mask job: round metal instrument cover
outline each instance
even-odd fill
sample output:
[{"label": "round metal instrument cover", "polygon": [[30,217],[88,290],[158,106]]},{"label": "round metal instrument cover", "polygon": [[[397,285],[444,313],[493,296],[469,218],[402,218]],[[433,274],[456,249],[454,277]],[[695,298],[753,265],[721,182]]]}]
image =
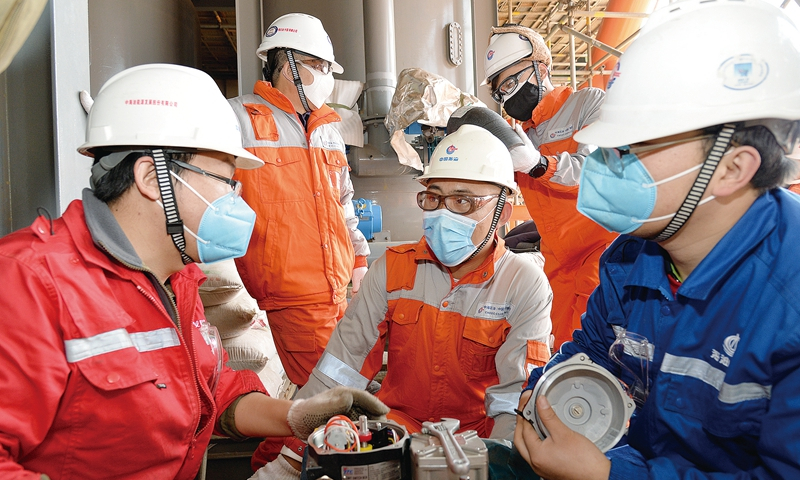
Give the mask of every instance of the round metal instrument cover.
[{"label": "round metal instrument cover", "polygon": [[627,431],[628,422],[635,408],[635,403],[625,392],[619,382],[610,372],[591,361],[586,354],[578,354],[546,371],[537,383],[532,395],[523,412],[524,416],[529,419],[542,440],[549,435],[535,408],[535,400],[540,394],[547,398],[558,418],[571,429],[587,437],[603,452],[613,447]]}]

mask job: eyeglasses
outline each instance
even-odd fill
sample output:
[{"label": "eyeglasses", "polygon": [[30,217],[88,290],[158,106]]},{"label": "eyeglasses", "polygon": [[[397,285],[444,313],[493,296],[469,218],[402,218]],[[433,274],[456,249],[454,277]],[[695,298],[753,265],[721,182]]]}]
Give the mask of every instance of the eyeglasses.
[{"label": "eyeglasses", "polygon": [[236,197],[240,196],[242,188],[242,183],[231,178],[222,176],[202,169],[188,163],[172,159],[169,160],[169,161],[189,171],[203,175],[224,183],[232,187],[234,194]]},{"label": "eyeglasses", "polygon": [[498,87],[491,92],[491,96],[495,102],[500,103],[502,102],[504,96],[511,94],[516,89],[520,82],[520,78],[525,71],[533,69],[533,65],[531,65],[507,77],[499,83]]},{"label": "eyeglasses", "polygon": [[441,195],[428,191],[422,191],[417,194],[417,202],[419,207],[425,211],[433,211],[441,208],[442,203],[451,212],[462,215],[468,215],[483,207],[488,202],[492,199],[499,197],[499,194],[480,196],[462,194],[446,195]]},{"label": "eyeglasses", "polygon": [[638,146],[623,146],[615,148],[608,148],[600,147],[599,149],[603,160],[612,172],[619,175],[624,170],[625,164],[623,157],[627,155],[634,155],[638,161],[639,159],[637,155],[697,140],[709,138],[715,135],[707,133],[682,139],[654,144],[649,144]]},{"label": "eyeglasses", "polygon": [[323,75],[327,75],[331,72],[332,64],[328,61],[320,59],[304,59],[299,61],[301,63]]}]

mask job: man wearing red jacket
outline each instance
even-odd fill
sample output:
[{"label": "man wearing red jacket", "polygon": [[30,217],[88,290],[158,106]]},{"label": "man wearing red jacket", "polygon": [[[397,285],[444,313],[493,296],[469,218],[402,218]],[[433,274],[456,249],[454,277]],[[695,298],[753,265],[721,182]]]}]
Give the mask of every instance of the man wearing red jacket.
[{"label": "man wearing red jacket", "polygon": [[56,221],[42,215],[30,226],[0,239],[0,266],[6,286],[0,292],[0,392],[0,477],[19,479],[194,479],[213,433],[235,438],[294,435],[307,439],[319,417],[348,411],[357,403],[380,416],[388,410],[364,392],[340,391],[335,395],[294,402],[269,398],[254,372],[230,370],[215,328],[206,321],[197,288],[205,279],[195,262],[215,262],[244,254],[256,215],[240,197],[241,185],[230,178],[236,168],[253,169],[263,163],[241,147],[238,122],[213,80],[201,71],[181,66],[156,64],[133,67],[114,76],[101,89],[88,117],[87,141],[78,151],[94,158],[91,185]]},{"label": "man wearing red jacket", "polygon": [[616,236],[577,211],[576,207],[580,174],[585,157],[590,153],[590,146],[573,141],[573,135],[596,119],[605,93],[596,87],[574,91],[568,86],[554,87],[550,79],[551,54],[540,34],[528,28],[514,25],[494,28],[484,59],[486,78],[484,84],[490,85],[493,99],[502,105],[507,115],[523,123],[514,127],[527,146],[512,152],[515,176],[529,212],[541,236],[541,251],[545,258],[544,268],[553,290],[552,322],[556,351],[564,341],[570,340],[574,329],[579,329],[581,316],[585,311],[588,298],[599,282],[598,263],[600,255]]}]

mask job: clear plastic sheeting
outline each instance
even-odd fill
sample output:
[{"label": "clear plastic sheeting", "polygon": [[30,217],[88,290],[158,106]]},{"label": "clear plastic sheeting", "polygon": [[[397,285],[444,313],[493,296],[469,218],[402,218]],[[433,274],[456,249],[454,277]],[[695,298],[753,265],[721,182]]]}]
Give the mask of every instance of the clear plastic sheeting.
[{"label": "clear plastic sheeting", "polygon": [[400,163],[422,171],[422,163],[418,153],[406,140],[403,131],[414,122],[430,126],[445,127],[450,116],[457,109],[465,105],[473,105],[486,106],[477,97],[463,92],[444,78],[419,68],[407,68],[400,72],[395,92],[393,96],[390,109],[384,122],[390,136],[390,142],[398,156]]},{"label": "clear plastic sheeting", "polygon": [[364,127],[356,103],[363,89],[363,83],[359,81],[345,80],[335,79],[334,89],[326,103],[342,118],[342,122],[335,122],[330,125],[339,132],[346,144],[359,147],[363,147],[364,143]]}]

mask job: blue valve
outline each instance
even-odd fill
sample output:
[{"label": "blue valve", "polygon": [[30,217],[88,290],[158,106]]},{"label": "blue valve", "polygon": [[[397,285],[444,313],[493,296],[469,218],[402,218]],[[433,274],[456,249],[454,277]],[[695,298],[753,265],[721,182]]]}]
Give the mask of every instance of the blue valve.
[{"label": "blue valve", "polygon": [[359,220],[358,228],[364,235],[367,240],[373,240],[374,234],[382,230],[382,210],[380,206],[372,201],[362,198],[352,200],[356,215]]}]

